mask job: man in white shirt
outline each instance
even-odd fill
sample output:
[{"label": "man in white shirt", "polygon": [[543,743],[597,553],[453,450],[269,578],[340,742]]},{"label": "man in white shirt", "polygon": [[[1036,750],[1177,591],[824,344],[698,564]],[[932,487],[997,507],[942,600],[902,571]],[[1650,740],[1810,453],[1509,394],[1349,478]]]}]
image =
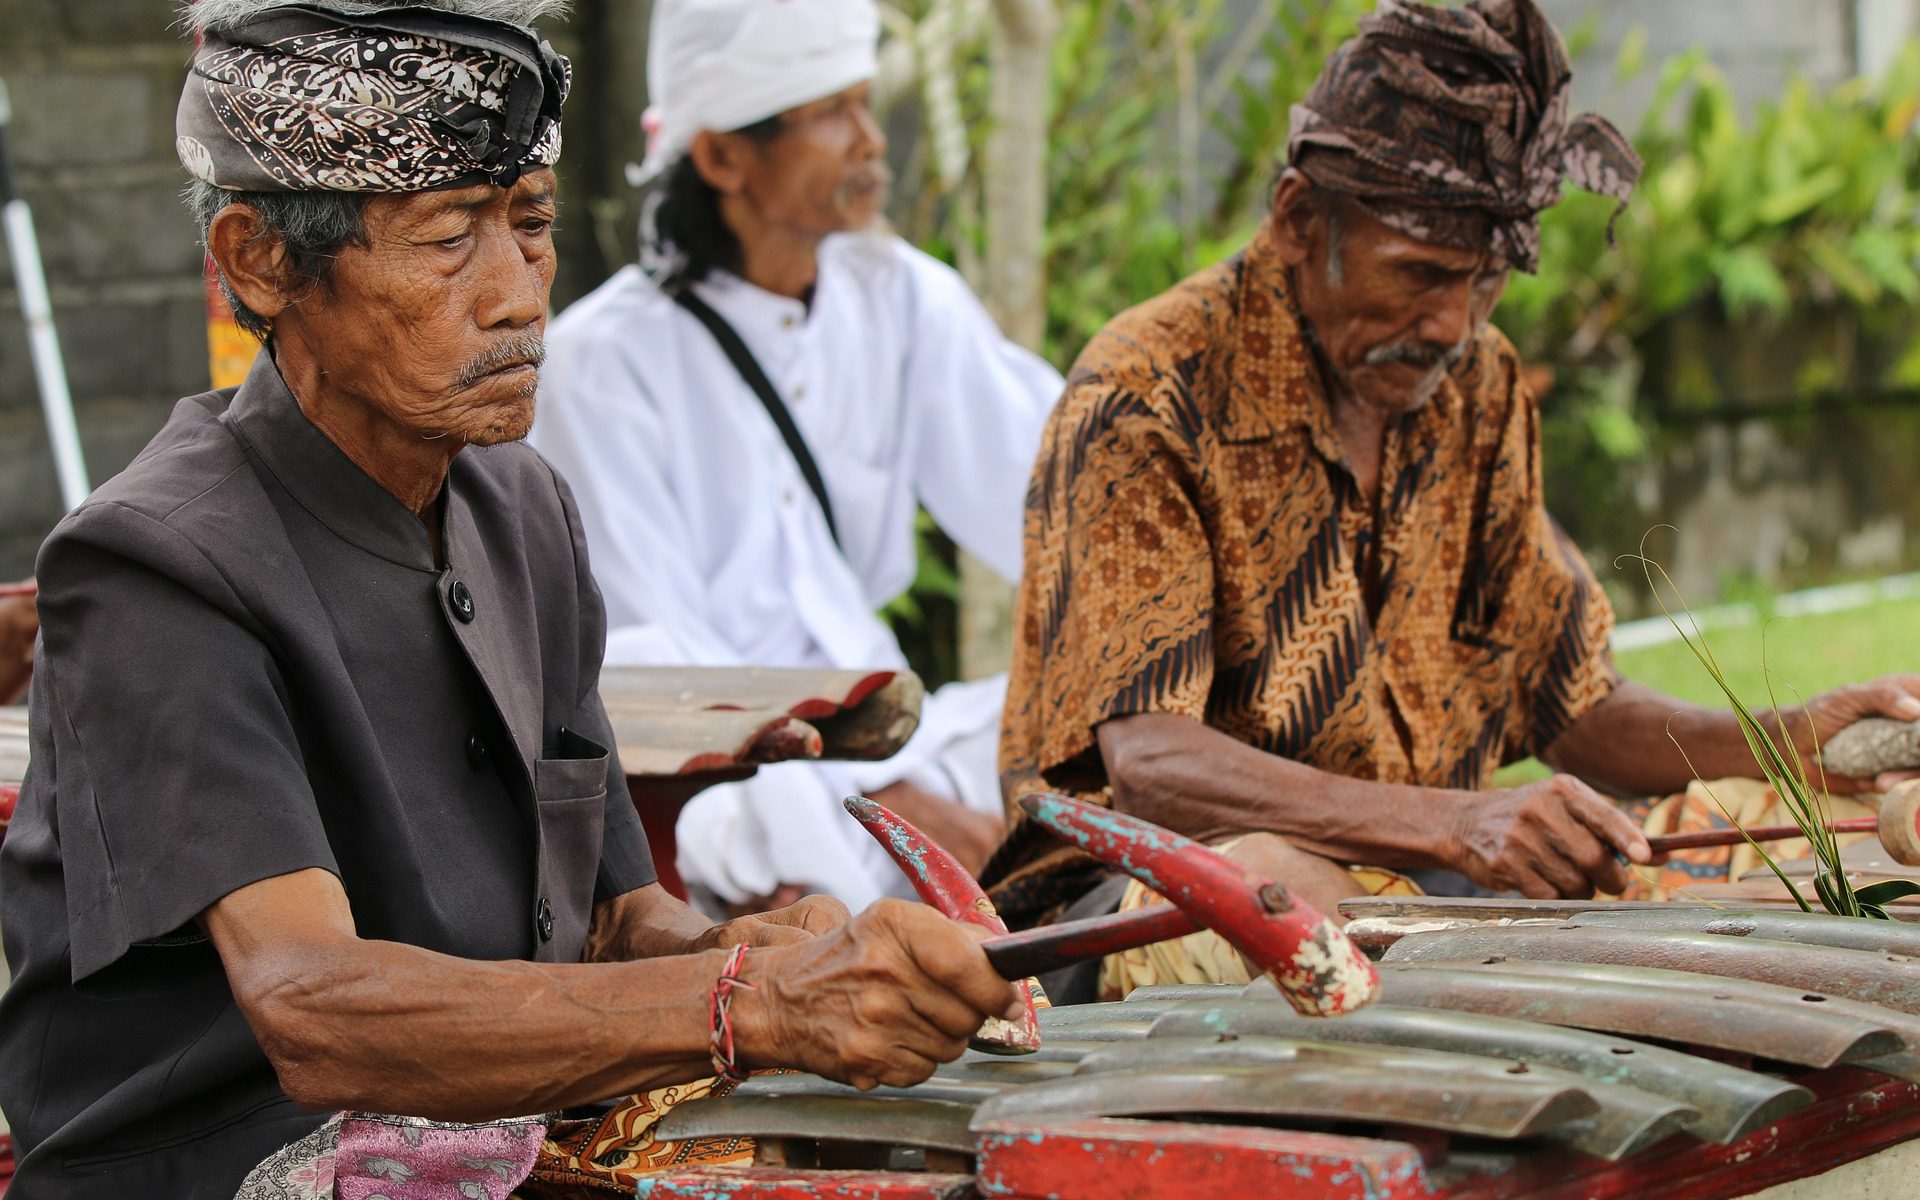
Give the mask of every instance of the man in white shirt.
[{"label": "man in white shirt", "polygon": [[[905,665],[898,643],[875,610],[908,587],[916,571],[915,513],[923,504],[951,537],[1008,579],[1018,577],[1024,489],[1045,417],[1063,382],[1038,356],[1008,342],[954,271],[879,229],[886,191],[885,138],[867,107],[880,22],[871,0],[658,0],[649,49],[649,152],[641,174],[656,182],[641,267],[627,267],[553,323],[532,440],[574,486],[609,612],[608,663],[866,668]],[[850,792],[871,795],[915,821],[977,869],[999,840],[1004,816],[994,763],[1005,676],[943,688],[928,697],[919,730],[898,757],[874,764],[783,764],[698,795],[678,821],[679,867],[688,882],[730,908],[755,908],[803,891],[826,891],[857,909],[880,896],[909,894],[904,878],[838,804]]]}]

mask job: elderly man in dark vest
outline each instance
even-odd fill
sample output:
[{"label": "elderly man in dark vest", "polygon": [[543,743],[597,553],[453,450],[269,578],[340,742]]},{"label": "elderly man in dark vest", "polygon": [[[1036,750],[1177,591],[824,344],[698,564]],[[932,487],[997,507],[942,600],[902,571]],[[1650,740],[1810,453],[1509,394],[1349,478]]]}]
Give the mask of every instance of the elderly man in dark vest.
[{"label": "elderly man in dark vest", "polygon": [[[1533,0],[1476,0],[1462,7],[1384,0],[1293,111],[1288,157],[1264,225],[1240,255],[1119,317],[1082,353],[1045,437],[1028,498],[1024,569],[1001,763],[1010,794],[1041,786],[1073,792],[1233,849],[1331,912],[1343,896],[1409,886],[1400,871],[1450,870],[1485,888],[1547,898],[1620,891],[1650,850],[1640,828],[1602,794],[1656,794],[1755,769],[1733,714],[1690,706],[1619,678],[1608,655],[1611,610],[1581,555],[1556,528],[1543,505],[1537,414],[1512,347],[1488,321],[1510,272],[1539,262],[1538,212],[1557,201],[1563,181],[1625,202],[1641,163],[1615,129],[1592,114],[1568,119],[1569,68],[1562,42]],[[1153,901],[1146,889],[1116,881],[1015,814],[1016,825],[985,876],[1013,922]],[[1114,995],[1142,983],[1245,978],[1236,956],[1208,934],[1109,960],[1099,989]],[[1901,676],[1814,698],[1788,731],[1801,751],[1862,715],[1920,716],[1920,679]],[[1518,788],[1493,788],[1494,769],[1535,754],[1562,773]]]},{"label": "elderly man in dark vest", "polygon": [[554,255],[551,231],[567,64],[522,24],[552,5],[488,0],[399,8],[205,0],[192,11],[204,37],[179,108],[178,143],[208,247],[242,322],[266,343],[241,387],[184,399],[145,452],[57,528],[39,556],[41,652],[31,694],[32,764],[0,864],[10,988],[0,1009],[0,1098],[23,1153],[13,1191],[25,1200],[111,1196],[227,1200],[263,1159],[246,1195],[285,1196],[357,1169],[395,1182],[419,1173],[411,1153],[470,1167],[443,1194],[499,1197],[531,1168],[541,1122],[475,1125],[761,1066],[800,1066],[865,1086],[917,1082],[1014,996],[958,924],[894,901],[854,918],[820,900],[716,928],[661,891],[596,692],[605,621],[568,487],[521,439],[531,424]]}]

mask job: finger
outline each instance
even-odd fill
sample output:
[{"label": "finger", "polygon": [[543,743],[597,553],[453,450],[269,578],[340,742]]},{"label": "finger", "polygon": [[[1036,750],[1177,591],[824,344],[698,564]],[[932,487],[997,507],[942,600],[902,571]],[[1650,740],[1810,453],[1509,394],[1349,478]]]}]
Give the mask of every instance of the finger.
[{"label": "finger", "polygon": [[956,996],[937,985],[909,990],[904,994],[908,1004],[917,1015],[930,1026],[946,1037],[963,1041],[977,1031],[982,1021],[982,1015]]},{"label": "finger", "polygon": [[1886,676],[1871,683],[1870,701],[1879,715],[1907,721],[1920,720],[1920,677],[1908,676]]},{"label": "finger", "polygon": [[946,988],[979,1015],[1005,1013],[1018,999],[1012,984],[998,975],[977,943],[982,935],[972,928],[952,921],[924,908],[924,919],[916,918],[910,935],[902,940],[915,964],[929,979]]},{"label": "finger", "polygon": [[1643,830],[1614,804],[1601,797],[1584,784],[1577,784],[1579,791],[1574,794],[1568,806],[1569,813],[1613,849],[1625,855],[1630,862],[1644,865],[1652,859],[1652,849]]},{"label": "finger", "polygon": [[826,933],[845,925],[851,919],[849,911],[842,901],[823,895],[810,895],[787,906],[775,909],[762,915],[760,920],[769,925],[783,926],[815,935]]},{"label": "finger", "polygon": [[[1581,875],[1580,887],[1584,888],[1582,899],[1596,890],[1616,894],[1625,888],[1630,879],[1611,845],[1603,841],[1579,822],[1571,822],[1572,827],[1558,850]],[[1576,894],[1569,890],[1569,897]]]},{"label": "finger", "polygon": [[1873,790],[1883,792],[1890,791],[1900,784],[1915,779],[1920,779],[1920,771],[1888,771],[1877,775],[1873,780]]},{"label": "finger", "polygon": [[1531,899],[1548,900],[1561,898],[1559,890],[1531,867],[1523,865],[1514,871],[1516,889],[1525,897]]},{"label": "finger", "polygon": [[1535,874],[1541,878],[1553,889],[1554,895],[1562,897],[1574,896],[1584,888],[1590,887],[1585,873],[1573,862],[1566,857],[1559,846],[1550,844],[1541,847],[1534,851],[1530,865]]},{"label": "finger", "polygon": [[932,1076],[939,1062],[948,1061],[958,1057],[964,1046],[963,1042],[953,1054],[937,1059],[915,1053],[903,1053],[897,1056],[880,1075],[880,1083],[890,1087],[910,1087],[922,1082]]}]

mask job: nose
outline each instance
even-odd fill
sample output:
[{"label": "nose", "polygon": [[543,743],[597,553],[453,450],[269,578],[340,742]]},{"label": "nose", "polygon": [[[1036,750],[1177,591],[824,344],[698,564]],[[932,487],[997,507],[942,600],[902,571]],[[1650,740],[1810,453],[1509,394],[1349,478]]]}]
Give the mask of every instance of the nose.
[{"label": "nose", "polygon": [[550,242],[537,246],[523,246],[509,229],[485,240],[480,264],[479,299],[475,311],[476,323],[483,329],[520,329],[538,322],[545,316],[553,270],[554,251]]},{"label": "nose", "polygon": [[1416,331],[1421,340],[1435,346],[1453,347],[1462,344],[1469,336],[1474,326],[1473,304],[1474,294],[1471,279],[1462,279],[1433,297],[1433,301],[1423,314]]},{"label": "nose", "polygon": [[861,103],[854,106],[854,118],[857,143],[865,159],[879,158],[885,154],[888,144],[888,139],[868,103]]}]

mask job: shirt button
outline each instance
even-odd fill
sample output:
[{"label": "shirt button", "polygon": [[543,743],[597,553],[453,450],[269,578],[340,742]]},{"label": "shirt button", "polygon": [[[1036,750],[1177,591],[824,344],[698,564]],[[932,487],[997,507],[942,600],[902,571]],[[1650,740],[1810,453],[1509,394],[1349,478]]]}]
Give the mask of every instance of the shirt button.
[{"label": "shirt button", "polygon": [[796,318],[791,315],[782,316],[782,328],[791,330],[796,326],[797,322]]},{"label": "shirt button", "polygon": [[474,770],[485,770],[490,764],[490,750],[486,741],[478,732],[469,735],[465,749],[467,759]]},{"label": "shirt button", "polygon": [[455,616],[463,623],[471,623],[475,616],[474,602],[470,591],[463,581],[455,580],[449,590],[449,600]]},{"label": "shirt button", "polygon": [[791,506],[794,502],[794,495],[791,489],[783,489],[780,496],[780,500],[783,506]]},{"label": "shirt button", "polygon": [[792,398],[795,402],[804,400],[806,394],[806,388],[802,385],[795,387],[792,391]]},{"label": "shirt button", "polygon": [[552,940],[554,928],[554,922],[551,908],[547,899],[543,897],[538,900],[536,911],[536,925],[541,942],[547,942]]}]

